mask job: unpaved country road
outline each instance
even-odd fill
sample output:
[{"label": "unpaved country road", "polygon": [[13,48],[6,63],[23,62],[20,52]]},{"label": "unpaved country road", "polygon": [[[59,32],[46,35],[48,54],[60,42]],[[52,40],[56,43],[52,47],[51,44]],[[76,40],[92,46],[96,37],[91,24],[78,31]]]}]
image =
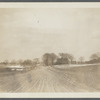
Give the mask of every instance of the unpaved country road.
[{"label": "unpaved country road", "polygon": [[17,74],[13,73],[8,73],[0,76],[0,92],[96,92],[100,91],[100,70],[99,66],[79,68],[75,68],[61,69],[53,67],[44,67],[40,66],[42,67],[38,67],[35,69],[25,73],[21,73]]}]

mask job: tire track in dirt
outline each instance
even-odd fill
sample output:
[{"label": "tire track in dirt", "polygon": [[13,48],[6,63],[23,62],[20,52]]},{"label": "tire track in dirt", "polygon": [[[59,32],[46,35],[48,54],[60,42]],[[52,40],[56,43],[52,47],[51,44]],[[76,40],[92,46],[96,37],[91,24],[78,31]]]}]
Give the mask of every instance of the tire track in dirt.
[{"label": "tire track in dirt", "polygon": [[[82,72],[82,76],[79,72],[78,74],[72,70],[68,69],[63,70],[52,67],[40,67],[26,73],[20,74],[13,74],[9,76],[1,77],[0,84],[0,91],[3,92],[83,92],[96,91],[100,91],[99,86],[99,82],[98,78],[99,78],[98,74],[97,74],[92,71],[86,71],[89,73]],[[95,86],[96,83],[94,82],[98,82],[98,86]],[[97,79],[94,78],[97,77]],[[82,78],[77,78],[80,77]]]}]

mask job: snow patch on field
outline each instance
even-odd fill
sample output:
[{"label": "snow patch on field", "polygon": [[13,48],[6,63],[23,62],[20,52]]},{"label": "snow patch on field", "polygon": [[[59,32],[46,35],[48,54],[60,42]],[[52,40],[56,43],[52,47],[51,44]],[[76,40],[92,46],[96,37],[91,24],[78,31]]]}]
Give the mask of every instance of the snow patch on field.
[{"label": "snow patch on field", "polygon": [[100,64],[71,64],[69,65],[56,65],[53,67],[60,68],[69,68],[76,67],[80,67],[91,66],[95,66],[100,65]]},{"label": "snow patch on field", "polygon": [[20,68],[18,69],[23,68],[25,67],[23,66],[18,65],[14,66],[8,66],[8,68],[16,68],[14,69]]}]

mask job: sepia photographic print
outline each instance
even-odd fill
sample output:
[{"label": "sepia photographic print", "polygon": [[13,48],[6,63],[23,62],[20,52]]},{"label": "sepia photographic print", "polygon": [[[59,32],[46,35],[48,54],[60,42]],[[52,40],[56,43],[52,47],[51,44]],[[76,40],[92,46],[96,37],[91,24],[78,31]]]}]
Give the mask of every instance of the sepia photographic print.
[{"label": "sepia photographic print", "polygon": [[50,93],[89,93],[100,92],[100,3],[93,5],[93,3],[88,4],[76,3],[78,4],[64,3],[40,3],[33,4],[27,3],[22,3],[18,4],[12,3],[7,4],[2,2],[0,5],[0,93],[8,93],[12,95],[11,93]]}]

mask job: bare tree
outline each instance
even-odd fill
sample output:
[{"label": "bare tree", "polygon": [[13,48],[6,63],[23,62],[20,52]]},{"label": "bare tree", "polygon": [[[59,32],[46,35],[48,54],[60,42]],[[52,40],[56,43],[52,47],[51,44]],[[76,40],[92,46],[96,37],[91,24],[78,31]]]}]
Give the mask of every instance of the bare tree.
[{"label": "bare tree", "polygon": [[67,54],[68,56],[69,61],[70,59],[70,62],[71,64],[74,59],[74,56],[71,54]]},{"label": "bare tree", "polygon": [[17,62],[17,64],[22,65],[23,64],[23,60],[21,59],[20,58]]},{"label": "bare tree", "polygon": [[84,61],[84,57],[81,56],[79,59],[80,63],[82,64]]},{"label": "bare tree", "polygon": [[28,59],[23,61],[23,65],[33,65],[33,64],[32,60]]},{"label": "bare tree", "polygon": [[98,59],[100,57],[95,53],[96,54],[92,54],[90,58],[91,60]]},{"label": "bare tree", "polygon": [[6,60],[2,63],[5,64],[9,64],[9,62],[10,61]]},{"label": "bare tree", "polygon": [[90,57],[90,63],[100,63],[100,52],[99,52],[92,54]]},{"label": "bare tree", "polygon": [[16,65],[17,64],[16,60],[13,59],[10,63],[12,65]]}]

